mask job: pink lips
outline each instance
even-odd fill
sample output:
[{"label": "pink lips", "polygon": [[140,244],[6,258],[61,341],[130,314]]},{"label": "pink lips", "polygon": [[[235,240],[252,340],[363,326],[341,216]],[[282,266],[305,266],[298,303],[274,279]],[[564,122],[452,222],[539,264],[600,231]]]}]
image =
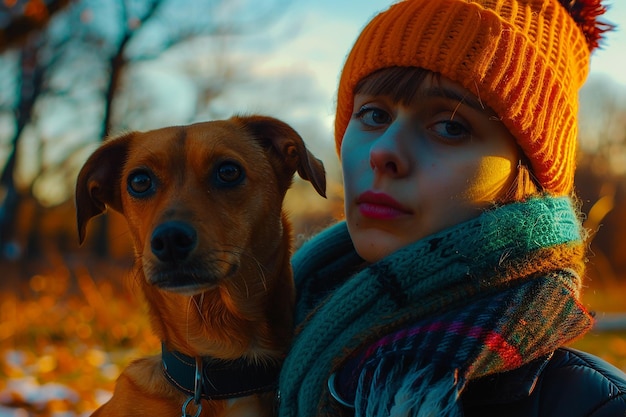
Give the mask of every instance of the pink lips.
[{"label": "pink lips", "polygon": [[411,211],[403,206],[390,196],[384,193],[368,191],[361,194],[357,199],[357,203],[360,213],[365,217],[384,220],[393,219],[411,213]]}]

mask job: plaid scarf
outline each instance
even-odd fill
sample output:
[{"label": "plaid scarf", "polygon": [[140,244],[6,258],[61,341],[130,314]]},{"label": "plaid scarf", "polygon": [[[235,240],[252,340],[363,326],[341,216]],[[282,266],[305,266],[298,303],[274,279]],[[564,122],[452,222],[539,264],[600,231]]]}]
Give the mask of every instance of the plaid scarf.
[{"label": "plaid scarf", "polygon": [[414,375],[410,391],[403,394],[410,399],[406,415],[461,415],[459,395],[468,380],[513,369],[549,353],[585,333],[592,326],[592,319],[579,301],[584,252],[580,222],[569,198],[545,196],[494,208],[473,219],[432,235],[404,248],[373,264],[364,265],[354,250],[344,222],[338,223],[309,241],[294,255],[293,262],[298,295],[296,338],[281,372],[279,415],[303,417],[341,414],[343,410],[330,396],[327,384],[328,377],[348,360],[357,360],[361,379],[356,395],[355,407],[358,415],[389,415],[397,397],[399,375]]}]

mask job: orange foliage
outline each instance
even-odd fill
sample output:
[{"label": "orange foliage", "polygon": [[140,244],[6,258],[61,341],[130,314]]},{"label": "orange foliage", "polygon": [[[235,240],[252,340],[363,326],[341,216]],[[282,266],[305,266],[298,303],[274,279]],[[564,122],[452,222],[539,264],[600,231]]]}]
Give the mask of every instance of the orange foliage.
[{"label": "orange foliage", "polygon": [[70,411],[79,414],[91,411],[108,398],[120,370],[134,358],[158,352],[161,344],[151,333],[143,304],[133,293],[132,288],[121,288],[109,281],[96,282],[86,268],[79,268],[70,274],[62,269],[32,276],[28,281],[29,297],[19,297],[13,292],[3,291],[0,295],[0,406],[25,410],[29,415],[48,416],[61,411]]},{"label": "orange foliage", "polygon": [[34,20],[42,21],[46,20],[48,16],[48,12],[47,8],[45,4],[42,0],[31,0],[26,3],[24,10],[24,15]]}]

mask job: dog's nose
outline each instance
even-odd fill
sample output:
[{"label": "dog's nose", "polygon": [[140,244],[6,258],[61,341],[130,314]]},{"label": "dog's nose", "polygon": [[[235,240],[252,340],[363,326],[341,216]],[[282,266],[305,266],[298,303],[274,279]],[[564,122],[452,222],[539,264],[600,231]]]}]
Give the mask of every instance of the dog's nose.
[{"label": "dog's nose", "polygon": [[197,244],[197,235],[195,229],[186,223],[175,221],[160,224],[153,232],[151,238],[151,249],[153,254],[160,260],[164,262],[175,262],[185,260]]}]

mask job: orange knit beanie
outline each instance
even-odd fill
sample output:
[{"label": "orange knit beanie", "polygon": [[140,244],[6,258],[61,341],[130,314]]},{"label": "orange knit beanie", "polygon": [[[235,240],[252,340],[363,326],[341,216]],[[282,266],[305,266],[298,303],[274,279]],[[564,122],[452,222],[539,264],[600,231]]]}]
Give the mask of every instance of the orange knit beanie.
[{"label": "orange knit beanie", "polygon": [[609,24],[596,21],[605,11],[599,0],[405,0],[394,5],[374,18],[364,29],[347,58],[339,83],[335,124],[335,139],[338,152],[353,109],[353,92],[358,81],[380,69],[391,67],[419,67],[439,73],[465,87],[493,109],[516,139],[530,162],[532,171],[546,191],[556,195],[568,194],[573,186],[577,140],[578,91],[587,77],[591,51],[597,47],[603,32],[611,28]]}]

